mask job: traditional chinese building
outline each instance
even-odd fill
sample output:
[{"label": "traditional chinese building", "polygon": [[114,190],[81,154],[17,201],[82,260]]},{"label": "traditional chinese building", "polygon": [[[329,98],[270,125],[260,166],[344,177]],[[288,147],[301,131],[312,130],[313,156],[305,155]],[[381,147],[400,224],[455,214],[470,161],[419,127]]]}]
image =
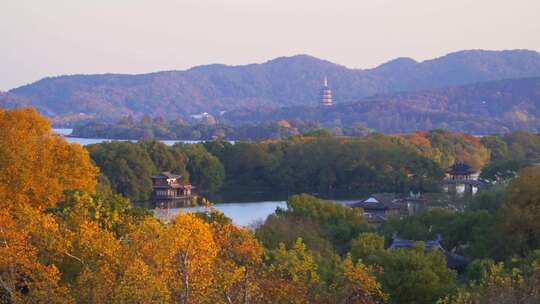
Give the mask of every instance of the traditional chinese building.
[{"label": "traditional chinese building", "polygon": [[329,88],[327,79],[326,77],[324,78],[323,87],[321,88],[320,97],[320,105],[324,107],[328,107],[333,105],[333,103],[332,90]]},{"label": "traditional chinese building", "polygon": [[477,191],[484,186],[484,183],[478,180],[475,176],[476,172],[474,170],[470,165],[463,163],[456,163],[446,170],[447,176],[443,183],[449,193],[459,193],[458,188],[463,189],[463,193],[471,195]]},{"label": "traditional chinese building", "polygon": [[475,172],[472,168],[472,167],[467,164],[463,163],[456,163],[450,167],[447,171],[447,175],[448,174],[450,179],[455,180],[467,180],[471,179],[471,174],[472,176]]},{"label": "traditional chinese building", "polygon": [[[424,247],[425,251],[429,251],[436,250],[441,251],[445,256],[448,267],[456,270],[459,272],[463,272],[467,265],[466,259],[462,256],[446,250],[441,244],[442,240],[441,236],[438,234],[436,239],[424,241]],[[411,249],[415,247],[418,241],[404,239],[400,238],[395,234],[392,239],[392,243],[388,249]]]},{"label": "traditional chinese building", "polygon": [[191,204],[193,187],[191,184],[181,181],[181,176],[167,172],[163,172],[160,174],[152,177],[152,187],[151,202],[154,207],[166,207],[166,208],[187,206]]},{"label": "traditional chinese building", "polygon": [[380,223],[386,220],[391,217],[397,217],[401,216],[404,207],[400,202],[402,201],[391,194],[374,194],[368,198],[359,202],[351,204],[351,208],[362,208],[365,216],[368,222],[375,224]]}]

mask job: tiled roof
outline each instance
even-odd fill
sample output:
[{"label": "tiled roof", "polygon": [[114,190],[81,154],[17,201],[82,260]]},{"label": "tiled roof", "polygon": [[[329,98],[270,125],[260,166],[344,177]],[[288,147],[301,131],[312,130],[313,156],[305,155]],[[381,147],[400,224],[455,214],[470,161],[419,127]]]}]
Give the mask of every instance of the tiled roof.
[{"label": "tiled roof", "polygon": [[380,194],[374,194],[366,199],[356,203],[351,204],[351,207],[356,208],[362,208],[365,210],[379,210],[396,209],[400,209],[400,205],[398,204],[398,200],[395,195],[386,193],[382,193]]},{"label": "tiled roof", "polygon": [[[391,249],[406,248],[413,248],[417,242],[418,241],[404,239],[394,236],[392,242],[392,243],[389,248]],[[443,248],[440,242],[442,238],[438,237],[437,239],[424,241],[424,245],[426,250],[440,249],[444,249]]]},{"label": "tiled roof", "polygon": [[450,167],[447,171],[449,174],[456,175],[470,175],[474,173],[475,173],[471,166],[467,165],[469,164],[461,163],[456,163]]},{"label": "tiled roof", "polygon": [[[461,268],[461,269],[467,265],[467,261],[463,256],[447,251],[442,247],[441,240],[442,240],[439,235],[436,239],[424,241],[425,251],[436,250],[440,250],[446,256],[447,266],[454,269]],[[394,236],[391,244],[389,249],[406,249],[413,248],[418,241],[404,239]]]},{"label": "tiled roof", "polygon": [[172,174],[171,172],[165,171],[166,172],[161,172],[160,175],[154,176],[151,177],[153,178],[163,178],[176,179],[181,178],[181,175]]}]

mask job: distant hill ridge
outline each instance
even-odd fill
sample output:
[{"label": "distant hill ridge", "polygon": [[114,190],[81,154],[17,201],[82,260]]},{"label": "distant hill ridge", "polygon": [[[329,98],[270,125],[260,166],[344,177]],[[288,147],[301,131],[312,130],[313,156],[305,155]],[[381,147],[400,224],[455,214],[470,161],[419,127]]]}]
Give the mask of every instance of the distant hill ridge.
[{"label": "distant hill ridge", "polygon": [[398,58],[372,69],[352,69],[307,55],[277,58],[263,63],[238,66],[229,66],[217,64],[199,66],[183,71],[167,71],[135,75],[114,74],[61,76],[45,78],[34,83],[16,88],[0,96],[0,106],[9,107],[31,104],[49,116],[68,116],[83,113],[87,116],[102,119],[115,119],[130,114],[136,116],[146,114],[168,118],[187,117],[192,114],[204,112],[216,113],[244,109],[271,109],[294,106],[315,106],[318,101],[318,93],[323,77],[327,76],[337,104],[353,102],[369,96],[399,92],[425,90],[495,80],[540,76],[540,54],[534,51],[524,50],[494,51],[470,50],[452,53],[435,59],[417,62],[409,58]]},{"label": "distant hill ridge", "polygon": [[294,121],[300,119],[304,121],[316,121],[327,127],[347,128],[359,124],[368,128],[387,133],[399,133],[443,128],[475,134],[484,134],[503,133],[515,130],[527,130],[540,133],[540,77],[501,80],[435,89],[379,95],[363,98],[355,102],[338,104],[330,108],[300,106],[289,108],[282,108],[272,111],[259,110],[250,112],[246,110],[227,113],[222,120],[227,120],[231,122],[240,121],[244,123],[259,123],[282,120]]}]

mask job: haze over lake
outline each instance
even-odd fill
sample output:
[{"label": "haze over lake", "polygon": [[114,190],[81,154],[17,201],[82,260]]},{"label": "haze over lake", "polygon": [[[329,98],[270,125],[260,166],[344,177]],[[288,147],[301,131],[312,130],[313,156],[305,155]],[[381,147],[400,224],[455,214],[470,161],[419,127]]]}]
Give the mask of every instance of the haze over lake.
[{"label": "haze over lake", "polygon": [[[129,141],[136,142],[136,140],[118,139],[91,138],[71,137],[67,135],[72,134],[73,129],[67,128],[54,128],[53,131],[58,134],[65,136],[65,139],[70,143],[76,143],[80,144],[84,146],[94,144],[113,141]],[[169,146],[171,146],[177,143],[188,143],[186,144],[194,143],[198,143],[202,141],[184,140],[158,140]]]}]

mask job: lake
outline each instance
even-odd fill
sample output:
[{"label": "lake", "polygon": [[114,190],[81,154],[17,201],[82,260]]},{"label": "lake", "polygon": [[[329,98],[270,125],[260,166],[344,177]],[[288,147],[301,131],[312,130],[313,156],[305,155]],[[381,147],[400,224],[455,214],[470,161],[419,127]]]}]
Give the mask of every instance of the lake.
[{"label": "lake", "polygon": [[[255,201],[257,202],[252,202],[234,203],[236,202],[215,204],[212,206],[225,214],[227,217],[231,218],[235,224],[243,226],[250,226],[257,223],[262,222],[270,215],[274,213],[278,207],[286,210],[286,201]],[[189,207],[187,208],[172,208],[168,210],[155,210],[157,217],[165,220],[169,219],[180,212],[193,212],[206,210],[206,207]],[[347,205],[359,200],[333,200],[337,203]]]},{"label": "lake", "polygon": [[[286,209],[286,201],[262,201],[260,202],[232,203],[225,203],[212,205],[214,208],[219,210],[224,213],[224,215],[232,219],[235,224],[243,226],[249,226],[258,222],[262,222],[271,214],[275,212],[278,207],[281,208]],[[206,207],[191,207],[187,208],[174,208],[167,210],[159,210],[155,211],[158,218],[166,220],[169,219],[180,212],[193,212],[206,210]]]},{"label": "lake", "polygon": [[[72,129],[66,128],[53,128],[53,132],[65,136],[65,139],[70,143],[77,143],[84,146],[87,145],[115,141],[127,141],[136,142],[137,140],[112,139],[92,138],[68,137],[72,134]],[[167,145],[171,146],[177,143],[199,143],[204,141],[190,140],[159,140]]]}]

